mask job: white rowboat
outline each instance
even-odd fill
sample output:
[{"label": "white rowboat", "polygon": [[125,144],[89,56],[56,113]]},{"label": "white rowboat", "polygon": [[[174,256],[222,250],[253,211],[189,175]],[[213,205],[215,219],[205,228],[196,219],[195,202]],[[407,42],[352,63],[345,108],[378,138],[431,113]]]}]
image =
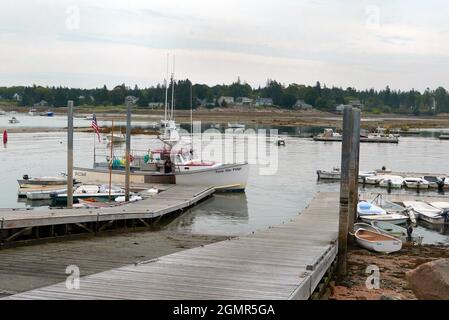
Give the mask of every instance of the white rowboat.
[{"label": "white rowboat", "polygon": [[355,232],[355,237],[356,241],[360,246],[364,248],[372,251],[384,253],[388,253],[395,252],[401,250],[402,246],[402,241],[391,236],[377,232],[372,231],[361,228]]}]

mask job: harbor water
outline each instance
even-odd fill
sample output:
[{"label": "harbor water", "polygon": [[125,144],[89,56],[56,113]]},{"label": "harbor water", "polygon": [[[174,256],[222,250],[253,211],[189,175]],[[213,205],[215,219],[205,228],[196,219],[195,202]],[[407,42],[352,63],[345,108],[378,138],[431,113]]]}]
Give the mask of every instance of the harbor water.
[{"label": "harbor water", "polygon": [[[239,235],[276,225],[289,220],[303,210],[318,191],[339,191],[339,183],[322,183],[317,181],[316,170],[321,169],[329,170],[340,165],[341,142],[315,142],[311,139],[296,137],[294,126],[283,130],[293,134],[286,137],[286,146],[277,147],[278,161],[276,175],[261,175],[258,164],[251,164],[247,188],[245,193],[218,194],[170,221],[165,227],[189,233],[223,235]],[[55,132],[10,133],[8,144],[0,148],[0,170],[2,181],[0,188],[0,206],[8,208],[32,206],[30,202],[17,198],[17,180],[27,173],[30,177],[43,176],[53,176],[66,170],[66,150],[67,134]],[[447,160],[449,156],[448,141],[441,141],[432,137],[410,136],[400,138],[400,144],[361,144],[360,170],[371,170],[385,166],[395,171],[429,172],[448,173]],[[91,167],[93,162],[93,150],[96,137],[93,133],[74,133],[74,160],[76,166]],[[443,228],[436,230],[418,227],[419,232],[424,236],[424,243],[449,242],[449,230]],[[132,149],[146,150],[160,144],[155,139],[144,135],[132,136]],[[107,154],[107,143],[96,141],[96,148],[97,160],[105,160],[103,156]],[[386,192],[385,189],[371,187],[366,190],[373,192]],[[115,150],[115,155],[121,154],[122,146]],[[424,193],[430,195],[436,191],[428,191]],[[393,192],[414,192],[402,190]]]}]

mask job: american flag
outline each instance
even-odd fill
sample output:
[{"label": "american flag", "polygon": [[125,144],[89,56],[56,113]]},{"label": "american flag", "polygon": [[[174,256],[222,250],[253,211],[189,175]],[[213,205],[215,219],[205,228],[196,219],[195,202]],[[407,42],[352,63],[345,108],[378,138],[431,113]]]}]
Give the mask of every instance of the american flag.
[{"label": "american flag", "polygon": [[91,125],[95,133],[97,134],[99,142],[101,142],[100,137],[99,127],[96,119],[96,115],[94,113],[92,119],[92,123]]}]

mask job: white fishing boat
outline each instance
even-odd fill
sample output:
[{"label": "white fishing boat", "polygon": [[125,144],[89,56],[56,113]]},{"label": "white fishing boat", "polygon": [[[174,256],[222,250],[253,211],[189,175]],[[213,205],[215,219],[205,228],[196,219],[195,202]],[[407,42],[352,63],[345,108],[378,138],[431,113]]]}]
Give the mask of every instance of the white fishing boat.
[{"label": "white fishing boat", "polygon": [[402,241],[392,236],[377,232],[360,228],[354,234],[357,244],[364,248],[372,251],[384,253],[388,253],[395,252],[401,250],[402,246]]},{"label": "white fishing boat", "polygon": [[107,135],[106,138],[108,142],[109,143],[125,143],[126,141],[126,136],[123,134],[113,134],[111,135]]},{"label": "white fishing boat", "polygon": [[393,188],[401,188],[403,185],[404,181],[403,177],[395,175],[391,175],[391,176],[384,177],[381,181],[380,179],[379,185],[380,187]]},{"label": "white fishing boat", "polygon": [[445,224],[449,223],[448,214],[443,210],[421,201],[403,201],[404,205],[411,208],[419,219],[427,222],[433,224]]},{"label": "white fishing boat", "polygon": [[372,203],[364,201],[362,201],[358,203],[357,208],[357,212],[360,218],[361,217],[373,215],[386,215],[386,211],[380,207],[379,207]]},{"label": "white fishing boat", "polygon": [[322,170],[317,170],[318,180],[322,180],[320,179],[327,180],[340,180],[341,178],[341,172],[339,168],[335,167],[330,171]]},{"label": "white fishing boat", "polygon": [[386,222],[397,225],[406,224],[409,217],[405,215],[394,213],[388,213],[386,214],[381,214],[369,215],[359,216],[360,220],[367,223],[371,223],[375,221],[384,222]]},{"label": "white fishing boat", "polygon": [[32,116],[36,116],[38,113],[37,109],[31,108],[28,113],[28,115]]},{"label": "white fishing boat", "polygon": [[0,116],[8,114],[2,109],[0,109]]},{"label": "white fishing boat", "polygon": [[420,189],[428,189],[429,187],[429,182],[421,178],[415,177],[408,177],[404,178],[404,184],[407,188]]}]

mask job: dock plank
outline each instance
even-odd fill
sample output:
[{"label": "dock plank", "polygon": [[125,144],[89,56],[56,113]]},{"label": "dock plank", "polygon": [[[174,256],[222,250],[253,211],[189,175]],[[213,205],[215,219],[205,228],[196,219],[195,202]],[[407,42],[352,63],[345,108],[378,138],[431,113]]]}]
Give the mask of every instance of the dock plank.
[{"label": "dock plank", "polygon": [[[309,298],[323,276],[337,255],[338,205],[338,193],[318,193],[308,207],[294,219],[281,225],[247,235],[179,252],[158,258],[87,276],[80,278],[80,289],[66,289],[64,282],[6,297],[8,299],[305,299]],[[168,194],[166,200],[184,198]]]}]

